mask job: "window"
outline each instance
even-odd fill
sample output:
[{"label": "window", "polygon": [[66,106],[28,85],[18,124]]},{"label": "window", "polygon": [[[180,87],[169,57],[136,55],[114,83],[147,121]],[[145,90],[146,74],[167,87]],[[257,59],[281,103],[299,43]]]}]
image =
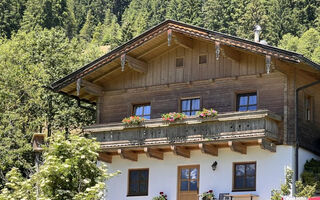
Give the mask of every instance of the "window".
[{"label": "window", "polygon": [[206,64],[207,62],[207,55],[200,55],[199,58],[199,64]]},{"label": "window", "polygon": [[149,170],[147,169],[136,169],[134,170],[129,170],[129,185],[128,196],[143,196],[148,195],[148,188]]},{"label": "window", "polygon": [[196,98],[192,99],[185,99],[181,100],[181,109],[182,113],[183,113],[189,116],[194,115],[195,115],[197,111],[200,111],[200,98]]},{"label": "window", "polygon": [[256,189],[256,163],[254,162],[250,162],[252,163],[234,163],[233,182],[233,191],[255,191]]},{"label": "window", "polygon": [[186,191],[184,192],[191,191],[197,191],[199,186],[198,184],[199,180],[199,166],[184,166],[178,168],[179,172],[179,180],[178,178],[179,190],[182,191]]},{"label": "window", "polygon": [[237,97],[237,111],[246,111],[257,110],[257,93],[247,93],[245,94],[238,94]]},{"label": "window", "polygon": [[184,59],[182,58],[176,58],[176,67],[183,67],[184,65]]},{"label": "window", "polygon": [[313,119],[313,100],[312,96],[306,95],[305,98],[305,120],[308,121],[312,121]]},{"label": "window", "polygon": [[144,118],[146,119],[150,119],[151,113],[151,105],[149,104],[143,104],[139,105],[134,105],[134,112],[133,112],[135,116],[139,116]]}]

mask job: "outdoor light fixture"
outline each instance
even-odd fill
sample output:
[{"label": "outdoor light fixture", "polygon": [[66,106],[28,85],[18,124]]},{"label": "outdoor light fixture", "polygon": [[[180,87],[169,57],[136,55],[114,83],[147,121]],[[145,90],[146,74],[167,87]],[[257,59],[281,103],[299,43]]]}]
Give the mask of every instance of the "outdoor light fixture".
[{"label": "outdoor light fixture", "polygon": [[213,164],[211,166],[213,171],[215,171],[217,167],[217,161],[213,162]]}]

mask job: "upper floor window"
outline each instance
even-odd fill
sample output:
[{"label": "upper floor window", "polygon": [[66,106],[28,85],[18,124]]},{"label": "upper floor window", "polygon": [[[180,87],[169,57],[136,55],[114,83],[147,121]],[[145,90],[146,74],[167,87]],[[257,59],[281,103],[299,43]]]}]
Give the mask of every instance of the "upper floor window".
[{"label": "upper floor window", "polygon": [[207,55],[200,55],[199,58],[199,64],[206,64],[207,62]]},{"label": "upper floor window", "polygon": [[252,162],[248,163],[234,163],[233,182],[233,191],[255,191],[256,189],[256,164],[255,162]]},{"label": "upper floor window", "polygon": [[148,195],[148,188],[149,170],[147,169],[134,169],[129,170],[129,182],[128,187],[129,185],[128,192],[128,196],[144,196]]},{"label": "upper floor window", "polygon": [[189,116],[194,115],[195,115],[197,111],[200,111],[200,98],[195,98],[191,99],[185,99],[181,100],[181,112]]},{"label": "upper floor window", "polygon": [[139,105],[134,105],[134,114],[135,116],[139,116],[144,118],[146,119],[150,119],[151,115],[151,105],[149,104],[141,104]]},{"label": "upper floor window", "polygon": [[184,58],[176,58],[176,67],[183,67],[184,65]]},{"label": "upper floor window", "polygon": [[312,121],[313,119],[313,97],[309,95],[306,95],[305,98],[305,120],[308,121]]},{"label": "upper floor window", "polygon": [[237,97],[237,111],[248,111],[257,110],[257,94],[255,91],[254,93],[238,94]]}]

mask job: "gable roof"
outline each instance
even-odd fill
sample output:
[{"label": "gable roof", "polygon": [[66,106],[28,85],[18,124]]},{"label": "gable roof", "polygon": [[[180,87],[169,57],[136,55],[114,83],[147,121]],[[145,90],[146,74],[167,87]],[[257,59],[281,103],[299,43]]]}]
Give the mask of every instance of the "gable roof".
[{"label": "gable roof", "polygon": [[72,73],[57,81],[52,84],[50,88],[55,91],[59,91],[66,86],[87,75],[118,58],[123,54],[125,54],[140,46],[146,42],[170,29],[175,32],[181,33],[192,37],[199,38],[210,41],[216,41],[228,46],[235,47],[249,51],[262,54],[268,55],[287,61],[297,63],[304,63],[310,66],[315,69],[320,71],[320,65],[312,61],[300,54],[275,47],[268,45],[263,44],[248,40],[222,33],[209,30],[199,27],[172,20],[167,20],[150,29],[122,45],[114,49],[108,53],[93,61]]}]

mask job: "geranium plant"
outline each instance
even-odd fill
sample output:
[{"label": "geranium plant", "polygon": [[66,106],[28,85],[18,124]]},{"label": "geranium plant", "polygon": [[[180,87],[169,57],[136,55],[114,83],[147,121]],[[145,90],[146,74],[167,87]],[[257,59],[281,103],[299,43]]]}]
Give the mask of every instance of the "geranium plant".
[{"label": "geranium plant", "polygon": [[145,121],[146,120],[142,117],[138,116],[129,116],[131,117],[124,118],[122,121],[122,123],[126,125],[126,126],[139,125]]},{"label": "geranium plant", "polygon": [[201,200],[214,200],[215,198],[213,191],[214,190],[209,190],[209,191],[203,193],[199,196],[203,199]]},{"label": "geranium plant", "polygon": [[212,109],[206,109],[204,107],[202,111],[198,111],[197,114],[198,117],[202,118],[206,118],[213,117],[217,116],[218,112],[218,111],[215,110],[211,108]]},{"label": "geranium plant", "polygon": [[167,195],[162,192],[161,193],[160,191],[159,196],[154,197],[152,200],[167,200]]},{"label": "geranium plant", "polygon": [[162,114],[162,120],[166,122],[174,122],[180,120],[186,119],[186,115],[184,113],[180,113],[172,112],[170,113]]}]

